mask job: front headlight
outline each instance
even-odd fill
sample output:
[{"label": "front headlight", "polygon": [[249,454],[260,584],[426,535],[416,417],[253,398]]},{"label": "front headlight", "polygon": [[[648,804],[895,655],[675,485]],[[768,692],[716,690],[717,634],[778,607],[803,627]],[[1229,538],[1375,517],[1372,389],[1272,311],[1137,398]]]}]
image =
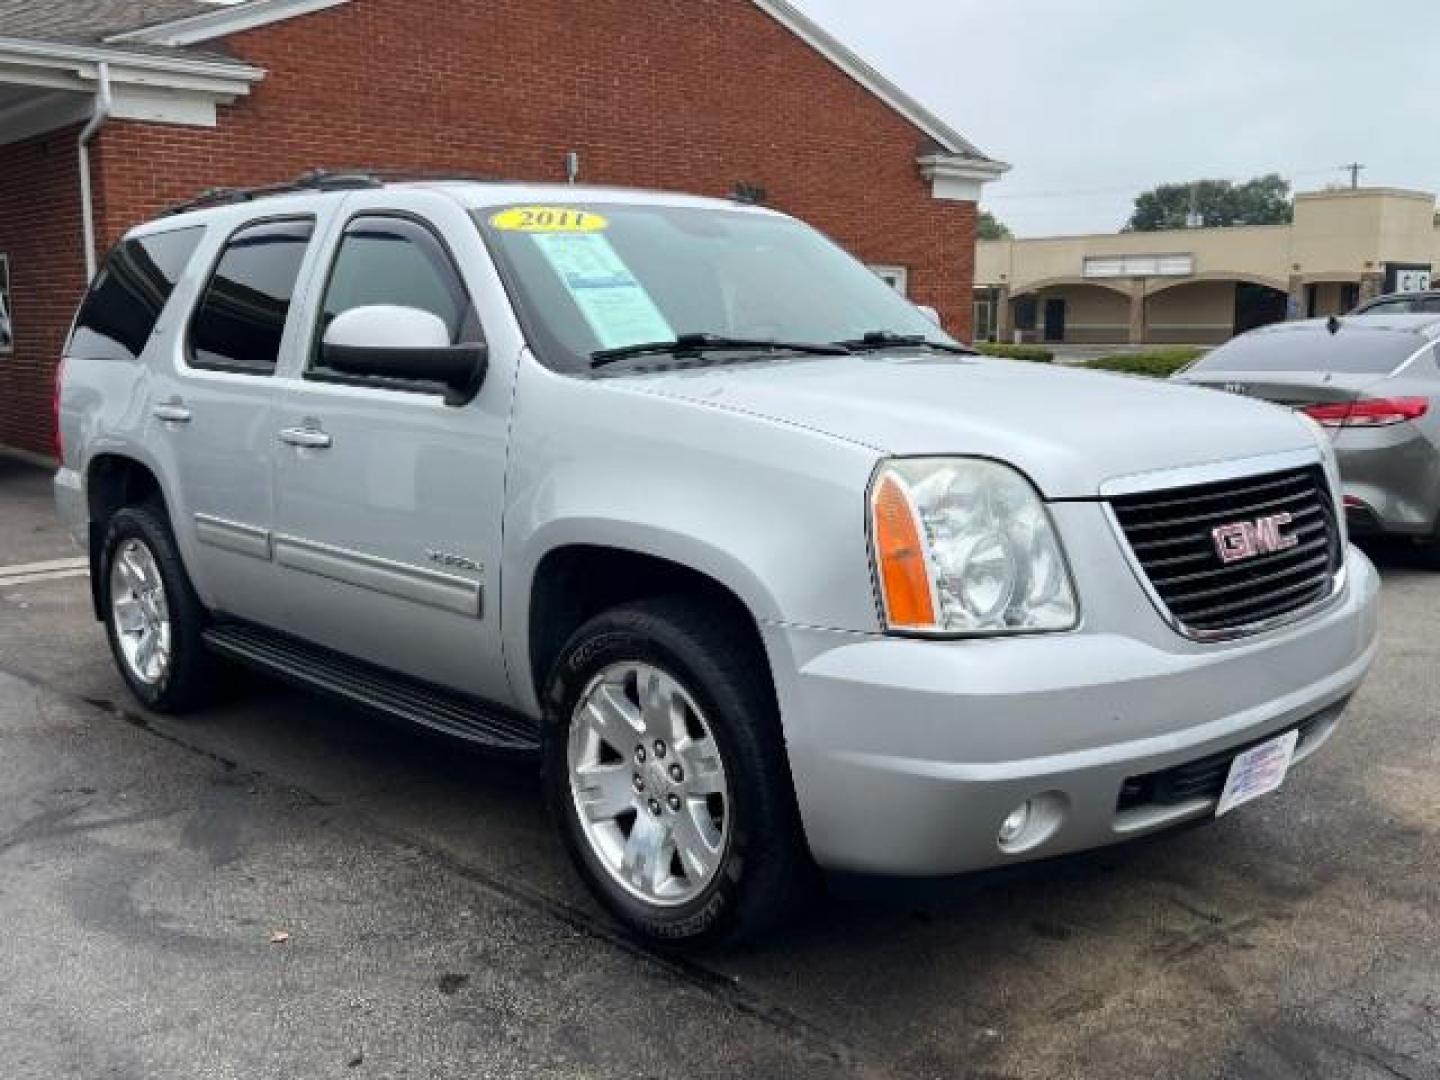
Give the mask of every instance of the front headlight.
[{"label": "front headlight", "polygon": [[1029,482],[1015,470],[990,460],[961,458],[894,459],[881,465],[874,478],[870,498],[872,551],[886,626],[892,631],[944,635],[980,635],[1065,630],[1077,625],[1077,604],[1067,568],[1047,510]]}]

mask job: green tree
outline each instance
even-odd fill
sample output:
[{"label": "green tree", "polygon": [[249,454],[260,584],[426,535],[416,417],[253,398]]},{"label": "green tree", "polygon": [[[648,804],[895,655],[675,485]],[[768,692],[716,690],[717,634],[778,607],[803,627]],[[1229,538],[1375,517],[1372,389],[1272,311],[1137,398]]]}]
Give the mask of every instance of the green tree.
[{"label": "green tree", "polygon": [[976,235],[978,240],[999,240],[1011,238],[1013,234],[1009,228],[989,211],[981,210],[977,218]]},{"label": "green tree", "polygon": [[1193,207],[1204,227],[1287,224],[1294,218],[1289,182],[1277,174],[1268,174],[1240,184],[1224,180],[1200,180],[1189,183],[1163,184],[1135,198],[1133,213],[1125,227],[1125,231],[1150,231],[1186,228]]}]

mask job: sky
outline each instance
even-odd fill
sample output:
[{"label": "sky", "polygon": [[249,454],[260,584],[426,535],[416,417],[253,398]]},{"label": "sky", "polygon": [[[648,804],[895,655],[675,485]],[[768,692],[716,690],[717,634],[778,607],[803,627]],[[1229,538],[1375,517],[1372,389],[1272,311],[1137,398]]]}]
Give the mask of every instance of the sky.
[{"label": "sky", "polygon": [[987,186],[982,204],[1021,236],[1114,231],[1124,224],[1136,194],[1162,182],[1281,173],[1301,192],[1350,181],[1340,165],[1360,161],[1362,184],[1440,190],[1440,0],[897,0],[791,0],[986,153],[1014,166],[1003,180]]}]

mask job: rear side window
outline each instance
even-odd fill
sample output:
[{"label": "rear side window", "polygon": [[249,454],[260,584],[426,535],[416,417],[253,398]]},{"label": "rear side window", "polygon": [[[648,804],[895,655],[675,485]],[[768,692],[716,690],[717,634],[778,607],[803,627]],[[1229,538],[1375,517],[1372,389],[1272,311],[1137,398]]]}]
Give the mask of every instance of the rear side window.
[{"label": "rear side window", "polygon": [[1383,329],[1369,329],[1347,320],[1334,335],[1322,327],[1244,335],[1211,352],[1194,366],[1190,371],[1281,372],[1311,371],[1350,374],[1388,374],[1411,357],[1426,343],[1415,334]]},{"label": "rear side window", "polygon": [[314,226],[312,219],[261,222],[238,230],[227,243],[194,313],[190,332],[191,367],[264,375],[272,374],[277,365],[282,338],[297,278]]},{"label": "rear side window", "polygon": [[160,315],[204,233],[204,226],[197,226],[123,240],[112,249],[81,305],[66,355],[74,358],[133,360],[139,357],[152,333]]}]

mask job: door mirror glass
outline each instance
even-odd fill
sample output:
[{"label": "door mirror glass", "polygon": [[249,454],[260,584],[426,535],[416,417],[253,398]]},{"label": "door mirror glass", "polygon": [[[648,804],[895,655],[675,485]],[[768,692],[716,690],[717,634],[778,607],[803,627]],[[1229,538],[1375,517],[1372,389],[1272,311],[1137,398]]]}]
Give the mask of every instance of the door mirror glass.
[{"label": "door mirror glass", "polygon": [[471,399],[478,390],[485,374],[487,354],[484,344],[451,344],[451,334],[444,321],[432,312],[398,305],[370,305],[351,308],[335,316],[326,328],[321,345],[321,360],[327,368],[339,374],[374,380],[396,380],[439,384],[445,389],[447,404],[462,404]]},{"label": "door mirror glass", "polygon": [[933,323],[938,326],[942,324],[941,318],[937,309],[929,305],[919,304],[915,305],[920,312]]}]

